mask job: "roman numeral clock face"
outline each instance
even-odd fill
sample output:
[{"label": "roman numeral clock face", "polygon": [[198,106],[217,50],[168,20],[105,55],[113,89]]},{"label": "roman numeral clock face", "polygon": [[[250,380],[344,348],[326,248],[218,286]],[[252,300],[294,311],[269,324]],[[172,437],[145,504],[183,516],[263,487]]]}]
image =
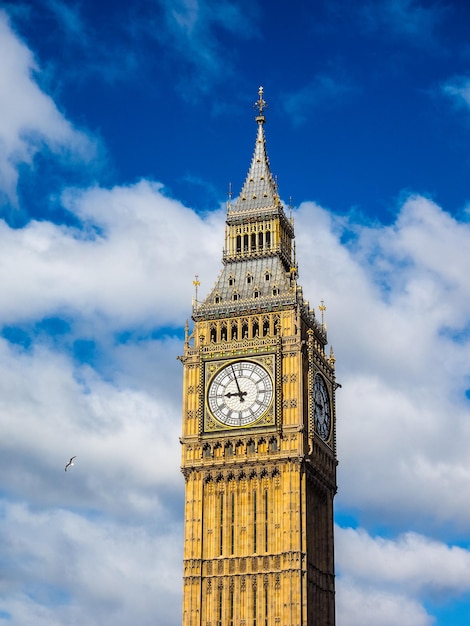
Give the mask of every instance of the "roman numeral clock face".
[{"label": "roman numeral clock face", "polygon": [[325,441],[329,439],[331,427],[331,419],[330,404],[328,392],[324,379],[317,373],[314,380],[313,398],[314,404],[314,414],[315,428],[320,437]]},{"label": "roman numeral clock face", "polygon": [[211,413],[217,421],[226,426],[233,427],[244,427],[254,424],[264,415],[271,405],[273,398],[273,384],[271,376],[266,369],[256,362],[248,361],[236,361],[221,368],[209,383],[207,395],[207,403]]}]

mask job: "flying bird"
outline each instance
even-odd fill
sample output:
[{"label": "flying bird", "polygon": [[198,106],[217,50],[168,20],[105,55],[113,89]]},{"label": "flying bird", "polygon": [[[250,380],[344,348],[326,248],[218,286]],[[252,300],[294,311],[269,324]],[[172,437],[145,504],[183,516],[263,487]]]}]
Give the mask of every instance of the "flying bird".
[{"label": "flying bird", "polygon": [[66,465],[65,468],[65,472],[71,466],[75,465],[74,464],[73,460],[77,457],[76,456],[72,456],[69,461]]}]

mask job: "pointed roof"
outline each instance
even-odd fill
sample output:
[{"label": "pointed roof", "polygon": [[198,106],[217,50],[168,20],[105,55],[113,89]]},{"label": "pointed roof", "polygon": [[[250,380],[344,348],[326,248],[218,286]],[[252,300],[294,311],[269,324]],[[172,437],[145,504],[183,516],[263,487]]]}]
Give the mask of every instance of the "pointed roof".
[{"label": "pointed roof", "polygon": [[257,213],[261,211],[266,214],[266,210],[276,212],[282,207],[278,194],[277,186],[270,169],[269,160],[266,149],[266,143],[264,129],[265,117],[262,112],[267,105],[263,98],[263,88],[259,87],[259,98],[255,105],[259,110],[259,114],[256,118],[258,125],[257,135],[254,153],[248,173],[240,194],[234,205],[228,208],[228,217],[237,214]]}]

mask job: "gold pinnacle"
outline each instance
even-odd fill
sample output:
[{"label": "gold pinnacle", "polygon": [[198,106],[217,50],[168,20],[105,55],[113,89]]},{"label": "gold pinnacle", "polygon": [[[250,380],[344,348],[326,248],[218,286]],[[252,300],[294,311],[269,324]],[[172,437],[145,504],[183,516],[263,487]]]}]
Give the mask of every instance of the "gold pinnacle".
[{"label": "gold pinnacle", "polygon": [[193,302],[193,307],[197,307],[198,301],[197,299],[198,295],[198,286],[200,286],[200,283],[198,279],[198,275],[195,275],[195,280],[193,280],[193,284],[195,287],[195,294]]}]

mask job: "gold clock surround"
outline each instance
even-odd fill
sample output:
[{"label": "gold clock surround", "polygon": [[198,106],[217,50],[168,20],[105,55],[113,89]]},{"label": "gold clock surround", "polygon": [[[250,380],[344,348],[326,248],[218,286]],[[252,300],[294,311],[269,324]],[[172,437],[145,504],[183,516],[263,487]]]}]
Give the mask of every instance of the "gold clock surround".
[{"label": "gold clock surround", "polygon": [[[235,359],[223,359],[207,361],[204,363],[205,375],[204,432],[209,433],[222,430],[229,430],[259,427],[274,426],[276,422],[275,415],[275,356],[271,355],[261,355]],[[232,418],[226,416],[218,419],[216,409],[209,396],[211,388],[219,375],[235,365],[242,363],[248,363],[265,372],[268,379],[267,383],[268,387],[266,394],[270,398],[264,398],[265,408],[259,411],[259,416],[248,417],[237,420],[236,416]],[[240,411],[244,408],[240,405]]]}]

